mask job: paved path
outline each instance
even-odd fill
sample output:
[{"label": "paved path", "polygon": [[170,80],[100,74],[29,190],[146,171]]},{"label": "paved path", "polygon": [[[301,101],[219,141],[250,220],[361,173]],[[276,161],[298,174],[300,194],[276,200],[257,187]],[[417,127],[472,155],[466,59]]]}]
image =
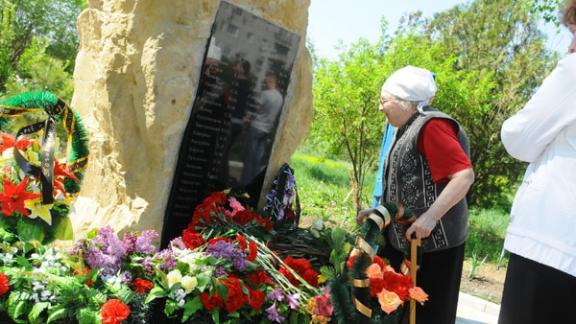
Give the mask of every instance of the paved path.
[{"label": "paved path", "polygon": [[457,319],[455,324],[495,324],[497,323],[500,306],[498,305],[470,295],[461,292],[459,296],[459,300],[457,314]]}]

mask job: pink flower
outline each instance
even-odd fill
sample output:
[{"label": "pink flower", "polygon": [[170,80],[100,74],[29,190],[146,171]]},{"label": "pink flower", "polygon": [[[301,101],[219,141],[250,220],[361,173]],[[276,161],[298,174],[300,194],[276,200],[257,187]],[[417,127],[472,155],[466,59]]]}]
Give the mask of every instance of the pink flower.
[{"label": "pink flower", "polygon": [[382,279],[383,277],[383,273],[381,268],[378,264],[374,263],[373,262],[366,270],[366,275],[367,275],[369,279],[375,279],[377,278]]},{"label": "pink flower", "polygon": [[245,209],[240,202],[233,197],[228,198],[229,204],[233,211],[233,215],[240,211],[246,210]]}]

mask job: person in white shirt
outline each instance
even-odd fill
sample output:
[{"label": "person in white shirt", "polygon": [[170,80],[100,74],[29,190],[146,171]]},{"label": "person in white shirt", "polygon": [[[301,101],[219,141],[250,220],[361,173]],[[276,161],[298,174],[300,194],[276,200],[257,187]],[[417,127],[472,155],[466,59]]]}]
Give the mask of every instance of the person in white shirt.
[{"label": "person in white shirt", "polygon": [[499,324],[562,323],[576,323],[572,310],[576,305],[576,0],[570,0],[563,16],[563,22],[574,36],[567,55],[559,61],[558,65],[546,79],[524,108],[504,122],[501,131],[501,139],[508,153],[518,159],[530,163],[512,206],[510,223],[505,240],[505,248],[511,253],[505,283],[499,319]]}]

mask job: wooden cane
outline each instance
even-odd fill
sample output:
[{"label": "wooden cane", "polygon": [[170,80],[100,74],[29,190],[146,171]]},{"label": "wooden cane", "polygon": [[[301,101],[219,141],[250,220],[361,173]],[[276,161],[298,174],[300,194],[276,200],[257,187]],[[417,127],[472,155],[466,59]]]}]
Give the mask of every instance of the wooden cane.
[{"label": "wooden cane", "polygon": [[[410,265],[411,263],[410,272],[411,278],[415,287],[417,283],[417,276],[418,266],[417,262],[418,256],[417,257],[418,252],[418,248],[421,243],[421,239],[417,238],[410,240]],[[410,304],[410,324],[416,324],[416,301],[413,299],[411,299]]]}]

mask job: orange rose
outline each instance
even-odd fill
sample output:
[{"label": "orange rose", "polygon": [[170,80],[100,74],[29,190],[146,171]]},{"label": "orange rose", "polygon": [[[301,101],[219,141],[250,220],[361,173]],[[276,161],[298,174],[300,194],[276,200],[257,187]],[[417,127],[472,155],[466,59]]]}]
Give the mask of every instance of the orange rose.
[{"label": "orange rose", "polygon": [[409,288],[409,296],[413,299],[417,301],[422,304],[426,301],[428,301],[428,295],[419,287]]},{"label": "orange rose", "polygon": [[367,275],[369,279],[375,279],[377,278],[382,279],[383,277],[383,273],[381,268],[378,264],[374,263],[373,262],[366,270],[366,275]]},{"label": "orange rose", "polygon": [[389,314],[396,310],[402,303],[402,301],[396,293],[384,289],[379,293],[377,294],[378,300],[383,311]]}]

